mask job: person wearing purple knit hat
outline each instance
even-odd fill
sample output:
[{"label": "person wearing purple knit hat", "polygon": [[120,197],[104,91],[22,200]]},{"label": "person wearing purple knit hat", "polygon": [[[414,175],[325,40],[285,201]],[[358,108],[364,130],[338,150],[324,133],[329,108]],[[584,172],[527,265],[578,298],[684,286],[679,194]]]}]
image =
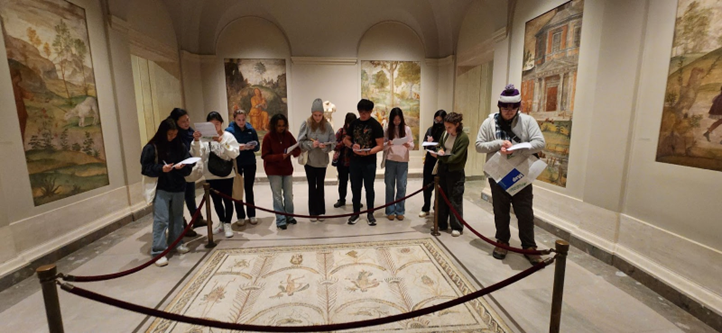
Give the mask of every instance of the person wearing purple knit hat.
[{"label": "person wearing purple knit hat", "polygon": [[[541,151],[545,146],[545,140],[537,122],[533,117],[520,112],[521,98],[519,91],[510,83],[500,95],[498,103],[499,112],[492,114],[484,121],[479,130],[475,145],[477,152],[487,154],[487,162],[497,151],[504,155],[519,154],[527,156],[533,155]],[[532,184],[526,187],[512,196],[497,184],[492,177],[488,177],[491,190],[496,230],[496,238],[499,243],[508,245],[511,235],[509,227],[510,223],[510,208],[512,204],[518,220],[519,237],[524,249],[536,249],[534,238],[534,215],[532,207]],[[511,146],[523,142],[531,143],[532,148],[513,151],[507,151]],[[501,260],[505,258],[507,250],[497,246],[493,251],[494,258]],[[538,255],[525,255],[532,264],[540,263],[543,259]]]}]

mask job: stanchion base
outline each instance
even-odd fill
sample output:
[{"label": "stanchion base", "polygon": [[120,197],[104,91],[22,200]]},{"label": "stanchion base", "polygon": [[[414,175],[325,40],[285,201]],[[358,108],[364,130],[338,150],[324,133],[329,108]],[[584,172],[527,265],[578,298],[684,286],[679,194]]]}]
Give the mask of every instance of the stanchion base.
[{"label": "stanchion base", "polygon": [[203,246],[206,248],[213,248],[217,246],[217,243],[213,242],[210,242]]},{"label": "stanchion base", "polygon": [[442,233],[438,232],[431,231],[431,235],[436,236],[440,236],[441,234]]}]

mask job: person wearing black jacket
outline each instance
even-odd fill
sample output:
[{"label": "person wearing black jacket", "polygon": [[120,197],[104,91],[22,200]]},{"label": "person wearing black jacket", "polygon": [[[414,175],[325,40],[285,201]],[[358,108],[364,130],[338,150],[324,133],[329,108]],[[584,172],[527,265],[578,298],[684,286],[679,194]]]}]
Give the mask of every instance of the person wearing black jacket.
[{"label": "person wearing black jacket", "polygon": [[[428,128],[424,137],[424,140],[428,142],[439,142],[444,131],[445,131],[444,124],[444,119],[447,115],[446,111],[442,109],[437,111],[434,115],[434,124]],[[425,186],[431,183],[434,183],[434,176],[432,173],[437,162],[437,158],[427,152],[424,160],[423,179],[423,185]],[[419,213],[419,217],[426,217],[430,210],[432,192],[434,192],[434,187],[432,186],[424,189],[424,203],[421,212]]]},{"label": "person wearing black jacket", "polygon": [[[178,130],[176,123],[173,119],[168,118],[161,123],[156,133],[143,149],[141,157],[142,174],[149,177],[158,178],[155,197],[153,201],[153,241],[150,255],[154,257],[161,253],[174,241],[179,237],[183,230],[183,205],[186,186],[185,176],[189,175],[192,170],[192,165],[176,164],[190,157],[189,149],[177,138]],[[161,267],[167,265],[168,261],[165,256],[156,261],[156,265]],[[180,253],[186,253],[190,250],[180,242],[176,249]],[[169,233],[166,238],[166,229]]]},{"label": "person wearing black jacket", "polygon": [[[185,146],[190,149],[191,143],[193,140],[194,129],[190,125],[190,119],[186,110],[179,108],[174,108],[171,112],[169,117],[175,121],[178,129],[178,137]],[[196,182],[186,182],[185,197],[185,204],[191,216],[195,213],[197,209],[195,192],[196,188]],[[194,224],[194,228],[203,227],[207,225],[202,213],[199,213],[199,218]],[[198,234],[193,230],[191,230],[184,235],[187,237],[196,237]],[[183,227],[187,226],[187,222],[184,217]]]}]

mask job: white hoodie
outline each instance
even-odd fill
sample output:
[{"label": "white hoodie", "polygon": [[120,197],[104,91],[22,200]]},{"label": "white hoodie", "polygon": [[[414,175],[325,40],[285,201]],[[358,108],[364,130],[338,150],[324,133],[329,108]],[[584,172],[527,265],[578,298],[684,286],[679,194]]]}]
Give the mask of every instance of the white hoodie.
[{"label": "white hoodie", "polygon": [[208,141],[198,140],[200,141],[192,140],[190,154],[194,157],[201,157],[201,160],[204,164],[204,176],[206,180],[222,179],[226,179],[235,177],[235,172],[233,169],[227,177],[220,177],[213,174],[208,170],[208,160],[211,151],[226,161],[233,161],[239,154],[239,145],[232,133],[224,131],[220,142],[210,141],[210,148]]}]

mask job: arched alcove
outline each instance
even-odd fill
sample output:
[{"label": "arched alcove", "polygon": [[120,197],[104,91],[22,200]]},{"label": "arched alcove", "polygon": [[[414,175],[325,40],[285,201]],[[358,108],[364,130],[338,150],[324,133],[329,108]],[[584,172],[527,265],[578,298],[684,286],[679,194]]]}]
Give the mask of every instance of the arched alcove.
[{"label": "arched alcove", "polygon": [[358,58],[361,60],[400,60],[419,61],[425,59],[425,48],[419,35],[407,25],[399,22],[391,21],[385,21],[374,25],[365,32],[359,41],[358,52]]},{"label": "arched alcove", "polygon": [[290,45],[283,31],[275,24],[263,18],[250,16],[246,16],[235,20],[231,22],[222,29],[216,40],[215,50],[217,58],[289,58],[291,54]]}]

